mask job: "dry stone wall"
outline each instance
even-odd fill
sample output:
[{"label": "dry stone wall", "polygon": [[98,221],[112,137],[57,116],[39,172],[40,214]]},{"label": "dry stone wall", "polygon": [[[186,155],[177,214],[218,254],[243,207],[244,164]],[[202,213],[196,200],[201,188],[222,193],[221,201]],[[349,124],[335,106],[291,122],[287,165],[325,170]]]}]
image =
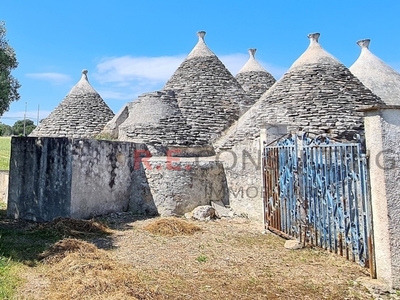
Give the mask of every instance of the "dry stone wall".
[{"label": "dry stone wall", "polygon": [[146,176],[156,206],[161,216],[169,216],[173,215],[181,216],[197,207],[201,205],[210,205],[212,201],[221,201],[225,204],[229,203],[224,169],[221,162],[214,162],[213,158],[209,159],[205,158],[176,158],[154,157],[144,163]]},{"label": "dry stone wall", "polygon": [[221,163],[215,162],[215,158],[208,158],[152,157],[146,145],[137,143],[84,139],[21,137],[13,137],[12,142],[12,149],[10,169],[10,186],[8,200],[8,215],[13,218],[37,221],[50,221],[57,217],[68,217],[82,219],[109,213],[129,210],[136,214],[151,215],[182,215],[200,205],[209,204],[213,201],[228,202],[224,169]]}]

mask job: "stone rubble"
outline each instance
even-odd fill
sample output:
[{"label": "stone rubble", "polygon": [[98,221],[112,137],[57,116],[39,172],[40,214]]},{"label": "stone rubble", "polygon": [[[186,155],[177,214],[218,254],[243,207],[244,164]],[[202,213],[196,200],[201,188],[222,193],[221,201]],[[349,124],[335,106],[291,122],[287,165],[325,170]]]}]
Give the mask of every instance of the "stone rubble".
[{"label": "stone rubble", "polygon": [[208,205],[202,205],[204,206],[199,206],[195,208],[192,212],[192,218],[196,220],[203,221],[208,221],[214,218],[215,218],[215,210],[212,206]]}]

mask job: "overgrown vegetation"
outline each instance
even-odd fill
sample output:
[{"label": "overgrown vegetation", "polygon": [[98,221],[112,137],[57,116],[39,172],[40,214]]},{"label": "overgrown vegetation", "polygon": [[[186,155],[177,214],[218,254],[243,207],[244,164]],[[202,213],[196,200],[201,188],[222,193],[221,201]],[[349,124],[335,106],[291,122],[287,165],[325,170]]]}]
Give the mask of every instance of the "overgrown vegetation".
[{"label": "overgrown vegetation", "polygon": [[110,135],[112,134],[106,133],[98,133],[100,134],[96,135],[95,139],[100,140],[117,140]]}]

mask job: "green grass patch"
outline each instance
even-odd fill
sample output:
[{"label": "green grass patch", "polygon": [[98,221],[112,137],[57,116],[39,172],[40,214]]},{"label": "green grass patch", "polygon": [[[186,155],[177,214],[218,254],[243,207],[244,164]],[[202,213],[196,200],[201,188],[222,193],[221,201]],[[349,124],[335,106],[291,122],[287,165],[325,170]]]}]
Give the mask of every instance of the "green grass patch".
[{"label": "green grass patch", "polygon": [[11,137],[0,137],[0,170],[9,170],[9,165],[11,150]]},{"label": "green grass patch", "polygon": [[22,273],[39,264],[39,254],[45,251],[52,245],[63,238],[71,236],[78,237],[83,239],[109,235],[110,232],[106,226],[93,220],[76,220],[65,218],[59,218],[51,222],[43,223],[37,223],[28,221],[8,219],[6,215],[7,204],[0,201],[0,299],[13,299],[15,293],[17,289],[23,282],[21,278]]},{"label": "green grass patch", "polygon": [[0,299],[12,299],[15,292],[17,288],[21,283],[21,279],[18,275],[18,272],[21,268],[21,264],[13,262],[10,258],[7,258],[3,256],[0,256]]}]

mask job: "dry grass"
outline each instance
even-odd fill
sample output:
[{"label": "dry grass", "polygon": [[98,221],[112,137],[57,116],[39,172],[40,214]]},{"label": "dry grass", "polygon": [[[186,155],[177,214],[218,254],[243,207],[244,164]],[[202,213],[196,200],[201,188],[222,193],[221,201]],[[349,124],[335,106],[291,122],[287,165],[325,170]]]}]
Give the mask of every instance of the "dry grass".
[{"label": "dry grass", "polygon": [[196,232],[201,230],[200,227],[181,219],[175,218],[164,218],[153,221],[146,225],[144,229],[154,234],[165,236],[190,235]]},{"label": "dry grass", "polygon": [[98,248],[92,244],[78,239],[67,238],[62,240],[55,243],[42,253],[39,254],[38,257],[43,263],[54,264],[64,259],[68,254],[73,253],[79,253],[83,256],[94,254],[98,251]]},{"label": "dry grass", "polygon": [[110,234],[113,232],[106,225],[95,220],[79,220],[68,218],[59,217],[50,222],[37,225],[39,229],[50,229],[56,232],[65,237],[80,237],[89,235],[94,234],[92,235],[106,234]]},{"label": "dry grass", "polygon": [[89,243],[74,239],[65,239],[55,244],[42,254],[44,261],[51,262],[32,269],[29,275],[29,288],[19,289],[19,299],[214,299],[371,299],[371,295],[354,280],[361,276],[367,276],[367,271],[359,266],[331,253],[317,249],[309,248],[294,251],[284,249],[284,240],[272,234],[263,234],[253,223],[239,219],[201,223],[192,221],[184,222],[201,229],[189,235],[168,236],[148,233],[147,228],[158,228],[177,220],[160,218],[155,220],[142,220],[130,223],[131,229],[115,231],[109,238],[114,246],[109,250],[102,250]]},{"label": "dry grass", "polygon": [[41,299],[52,299],[56,300],[75,299],[150,299],[157,294],[143,287],[137,274],[131,267],[120,263],[113,259],[112,255],[103,250],[99,249],[92,244],[74,239],[66,239],[57,243],[45,254],[47,262],[51,262],[51,267],[45,270],[44,274],[48,281],[48,286],[46,290],[42,292]]}]

